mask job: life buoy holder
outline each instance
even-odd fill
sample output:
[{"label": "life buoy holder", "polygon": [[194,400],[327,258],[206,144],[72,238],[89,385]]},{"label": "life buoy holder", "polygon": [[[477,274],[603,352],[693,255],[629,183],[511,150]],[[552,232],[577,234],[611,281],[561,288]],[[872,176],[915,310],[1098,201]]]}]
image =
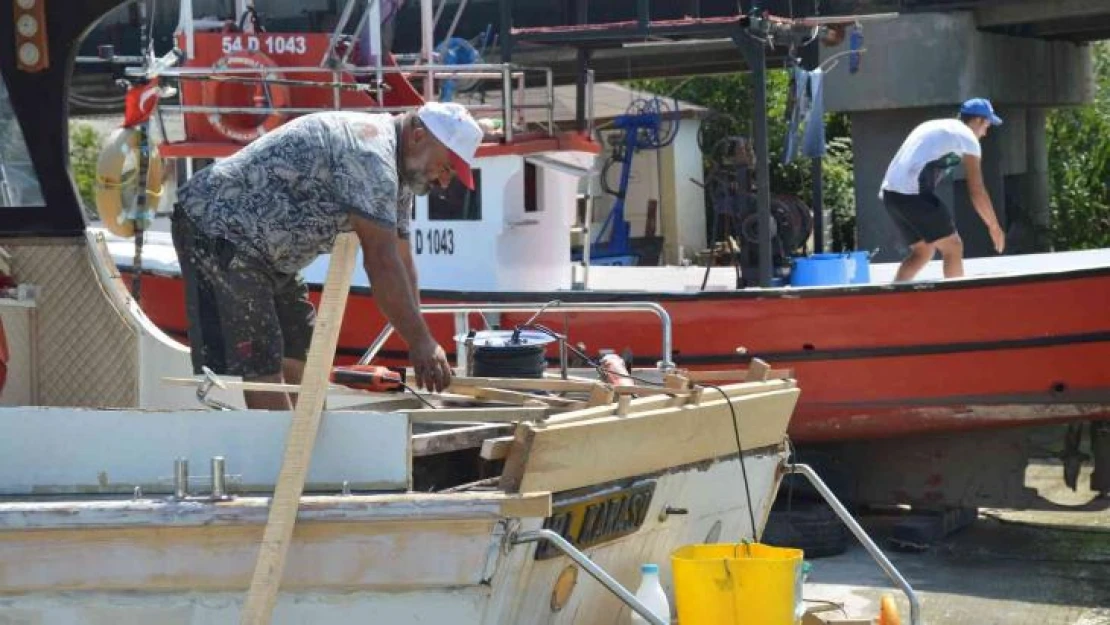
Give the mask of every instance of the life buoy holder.
[{"label": "life buoy holder", "polygon": [[[147,220],[149,215],[136,215],[135,189],[137,185],[134,169],[125,180],[124,166],[131,154],[139,155],[139,130],[122,127],[114,130],[106,140],[97,161],[95,192],[95,202],[99,216],[105,228],[117,236],[134,237],[136,219]],[[151,152],[147,166],[145,189],[146,198],[145,209],[147,213],[154,213],[161,204],[166,190],[175,186],[173,167],[168,177],[164,161],[157,153],[155,147],[151,145]]]},{"label": "life buoy holder", "polygon": [[[241,125],[231,122],[232,114],[222,114],[218,112],[207,113],[207,120],[214,129],[225,137],[244,144],[254,140],[275,129],[285,121],[285,115],[278,112],[269,113],[258,125]],[[257,52],[233,53],[221,58],[212,66],[212,70],[233,69],[252,69],[265,70],[279,67],[274,61],[264,54]],[[260,77],[260,82],[255,86],[254,100],[268,100],[270,108],[281,108],[287,106],[290,100],[289,88],[285,85],[262,82],[264,78],[277,78],[277,73],[273,71],[266,71]],[[244,104],[227,101],[226,88],[233,86],[242,87],[242,82],[221,81],[218,74],[205,83],[203,91],[203,102],[206,107],[232,106],[241,108]],[[239,74],[233,76],[244,78],[254,78],[254,74]],[[233,114],[239,116],[245,114]]]}]

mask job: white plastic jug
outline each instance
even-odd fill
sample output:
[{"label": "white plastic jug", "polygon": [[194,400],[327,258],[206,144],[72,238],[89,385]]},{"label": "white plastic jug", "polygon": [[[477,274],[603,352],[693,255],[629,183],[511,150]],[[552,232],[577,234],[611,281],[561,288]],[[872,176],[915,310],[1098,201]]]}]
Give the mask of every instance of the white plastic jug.
[{"label": "white plastic jug", "polygon": [[[667,596],[660,582],[658,564],[643,564],[641,568],[642,578],[640,585],[635,594],[636,598],[653,614],[669,625],[671,621],[671,612]],[[649,623],[632,609],[631,614],[631,624],[636,625]]]}]

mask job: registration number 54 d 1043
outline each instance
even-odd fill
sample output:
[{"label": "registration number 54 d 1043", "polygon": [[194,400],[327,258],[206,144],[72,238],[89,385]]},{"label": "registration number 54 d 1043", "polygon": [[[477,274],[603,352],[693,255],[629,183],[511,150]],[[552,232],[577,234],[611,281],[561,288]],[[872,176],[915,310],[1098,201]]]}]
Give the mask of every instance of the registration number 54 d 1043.
[{"label": "registration number 54 d 1043", "polygon": [[270,55],[291,54],[305,54],[307,50],[306,38],[301,35],[262,34],[255,35],[232,35],[224,36],[221,41],[221,46],[223,54],[230,54],[240,52],[263,52]]}]

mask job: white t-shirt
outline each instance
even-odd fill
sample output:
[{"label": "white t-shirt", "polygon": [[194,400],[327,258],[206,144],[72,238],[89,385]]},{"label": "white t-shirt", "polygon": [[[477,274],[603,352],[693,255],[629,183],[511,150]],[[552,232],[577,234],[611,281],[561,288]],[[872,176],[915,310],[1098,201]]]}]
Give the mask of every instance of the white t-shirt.
[{"label": "white t-shirt", "polygon": [[889,165],[882,183],[880,192],[887,190],[909,195],[932,192],[936,186],[962,159],[964,155],[981,156],[981,148],[978,139],[969,127],[957,118],[927,121],[917,126],[905,140]]}]

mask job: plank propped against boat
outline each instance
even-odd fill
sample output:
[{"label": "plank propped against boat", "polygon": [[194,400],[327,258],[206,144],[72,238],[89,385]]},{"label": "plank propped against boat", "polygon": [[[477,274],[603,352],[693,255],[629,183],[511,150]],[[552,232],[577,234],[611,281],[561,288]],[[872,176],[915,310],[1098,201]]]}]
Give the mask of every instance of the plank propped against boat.
[{"label": "plank propped against boat", "polygon": [[703,399],[701,403],[662,408],[620,416],[613,415],[546,425],[521,424],[517,429],[502,476],[501,485],[506,492],[541,490],[557,492],[733,455],[738,452],[733,426],[733,411],[744,451],[782,444],[800,392],[796,387],[723,399]]}]

